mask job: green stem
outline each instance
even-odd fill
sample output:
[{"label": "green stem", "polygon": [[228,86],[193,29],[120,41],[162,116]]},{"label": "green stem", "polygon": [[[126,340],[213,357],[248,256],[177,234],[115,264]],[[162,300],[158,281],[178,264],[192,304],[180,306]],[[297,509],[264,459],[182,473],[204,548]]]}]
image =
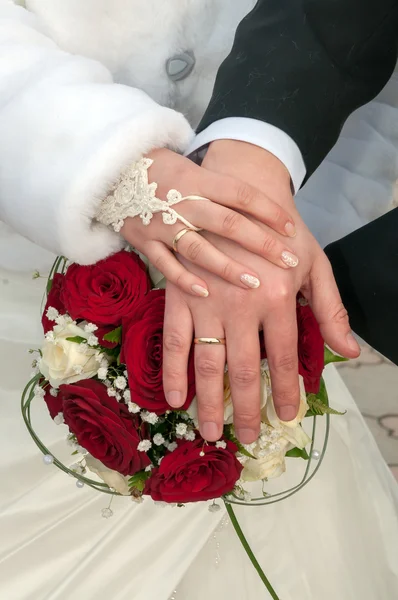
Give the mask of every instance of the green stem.
[{"label": "green stem", "polygon": [[225,502],[226,509],[231,521],[240,541],[242,544],[250,560],[257,572],[273,600],[280,600],[278,596],[267,578],[264,573],[248,543],[244,534],[240,526],[231,504]]}]

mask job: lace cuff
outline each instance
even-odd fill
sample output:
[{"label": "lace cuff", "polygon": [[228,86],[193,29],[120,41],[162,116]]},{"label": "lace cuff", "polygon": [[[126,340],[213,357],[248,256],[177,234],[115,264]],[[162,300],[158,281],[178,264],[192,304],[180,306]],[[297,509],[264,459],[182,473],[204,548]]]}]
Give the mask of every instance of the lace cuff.
[{"label": "lace cuff", "polygon": [[178,220],[188,228],[197,231],[201,230],[193,225],[171,207],[184,200],[208,200],[199,196],[191,196],[183,197],[181,193],[173,189],[169,191],[165,201],[156,197],[157,183],[148,183],[148,169],[154,163],[151,159],[143,158],[134,163],[123,172],[113,190],[102,202],[95,217],[97,221],[111,228],[118,233],[123,226],[126,218],[139,216],[145,226],[149,225],[154,214],[161,212],[164,224],[174,225]]}]

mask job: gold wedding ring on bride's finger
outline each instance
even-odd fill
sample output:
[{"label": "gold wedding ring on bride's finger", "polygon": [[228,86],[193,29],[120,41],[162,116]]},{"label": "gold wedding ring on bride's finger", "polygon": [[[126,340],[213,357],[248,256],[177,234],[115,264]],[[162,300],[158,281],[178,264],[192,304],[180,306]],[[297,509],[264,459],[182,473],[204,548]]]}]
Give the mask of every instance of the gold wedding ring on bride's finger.
[{"label": "gold wedding ring on bride's finger", "polygon": [[194,340],[194,344],[203,345],[226,345],[226,338],[210,337],[195,337]]},{"label": "gold wedding ring on bride's finger", "polygon": [[172,241],[172,245],[173,251],[177,253],[178,252],[177,245],[181,238],[186,234],[190,232],[195,232],[195,230],[190,228],[185,228],[181,230],[175,235],[175,236]]}]

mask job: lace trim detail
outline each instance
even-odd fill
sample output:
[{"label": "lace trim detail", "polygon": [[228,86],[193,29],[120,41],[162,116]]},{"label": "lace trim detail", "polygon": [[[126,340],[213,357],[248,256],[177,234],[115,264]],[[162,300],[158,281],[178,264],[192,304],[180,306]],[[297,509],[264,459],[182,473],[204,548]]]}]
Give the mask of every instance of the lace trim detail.
[{"label": "lace trim detail", "polygon": [[167,200],[161,200],[156,197],[157,183],[149,183],[148,176],[148,169],[153,163],[152,159],[142,158],[126,169],[121,175],[111,194],[103,200],[96,215],[96,220],[107,226],[112,227],[115,232],[120,232],[126,218],[139,216],[144,225],[148,226],[156,213],[162,213],[162,219],[165,224],[173,225],[178,221],[182,222],[185,226],[195,231],[201,230],[193,225],[171,207],[185,200],[208,200],[199,196],[191,196],[183,197],[181,193],[174,189],[170,190],[167,195]]}]

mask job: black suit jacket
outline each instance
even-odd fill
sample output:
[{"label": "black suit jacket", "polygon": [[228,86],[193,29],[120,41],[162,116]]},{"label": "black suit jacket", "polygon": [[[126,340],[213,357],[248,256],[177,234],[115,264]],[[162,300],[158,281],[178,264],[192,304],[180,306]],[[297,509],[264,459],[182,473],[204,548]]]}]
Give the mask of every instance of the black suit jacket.
[{"label": "black suit jacket", "polygon": [[[254,9],[239,25],[232,51],[220,68],[211,101],[199,127],[203,129],[214,121],[231,116],[250,117],[265,121],[285,131],[298,144],[306,164],[308,178],[313,173],[336,142],[345,121],[354,110],[374,98],[389,80],[397,61],[398,51],[398,0],[260,0]],[[326,248],[354,330],[383,354],[398,364],[398,209]]]}]

